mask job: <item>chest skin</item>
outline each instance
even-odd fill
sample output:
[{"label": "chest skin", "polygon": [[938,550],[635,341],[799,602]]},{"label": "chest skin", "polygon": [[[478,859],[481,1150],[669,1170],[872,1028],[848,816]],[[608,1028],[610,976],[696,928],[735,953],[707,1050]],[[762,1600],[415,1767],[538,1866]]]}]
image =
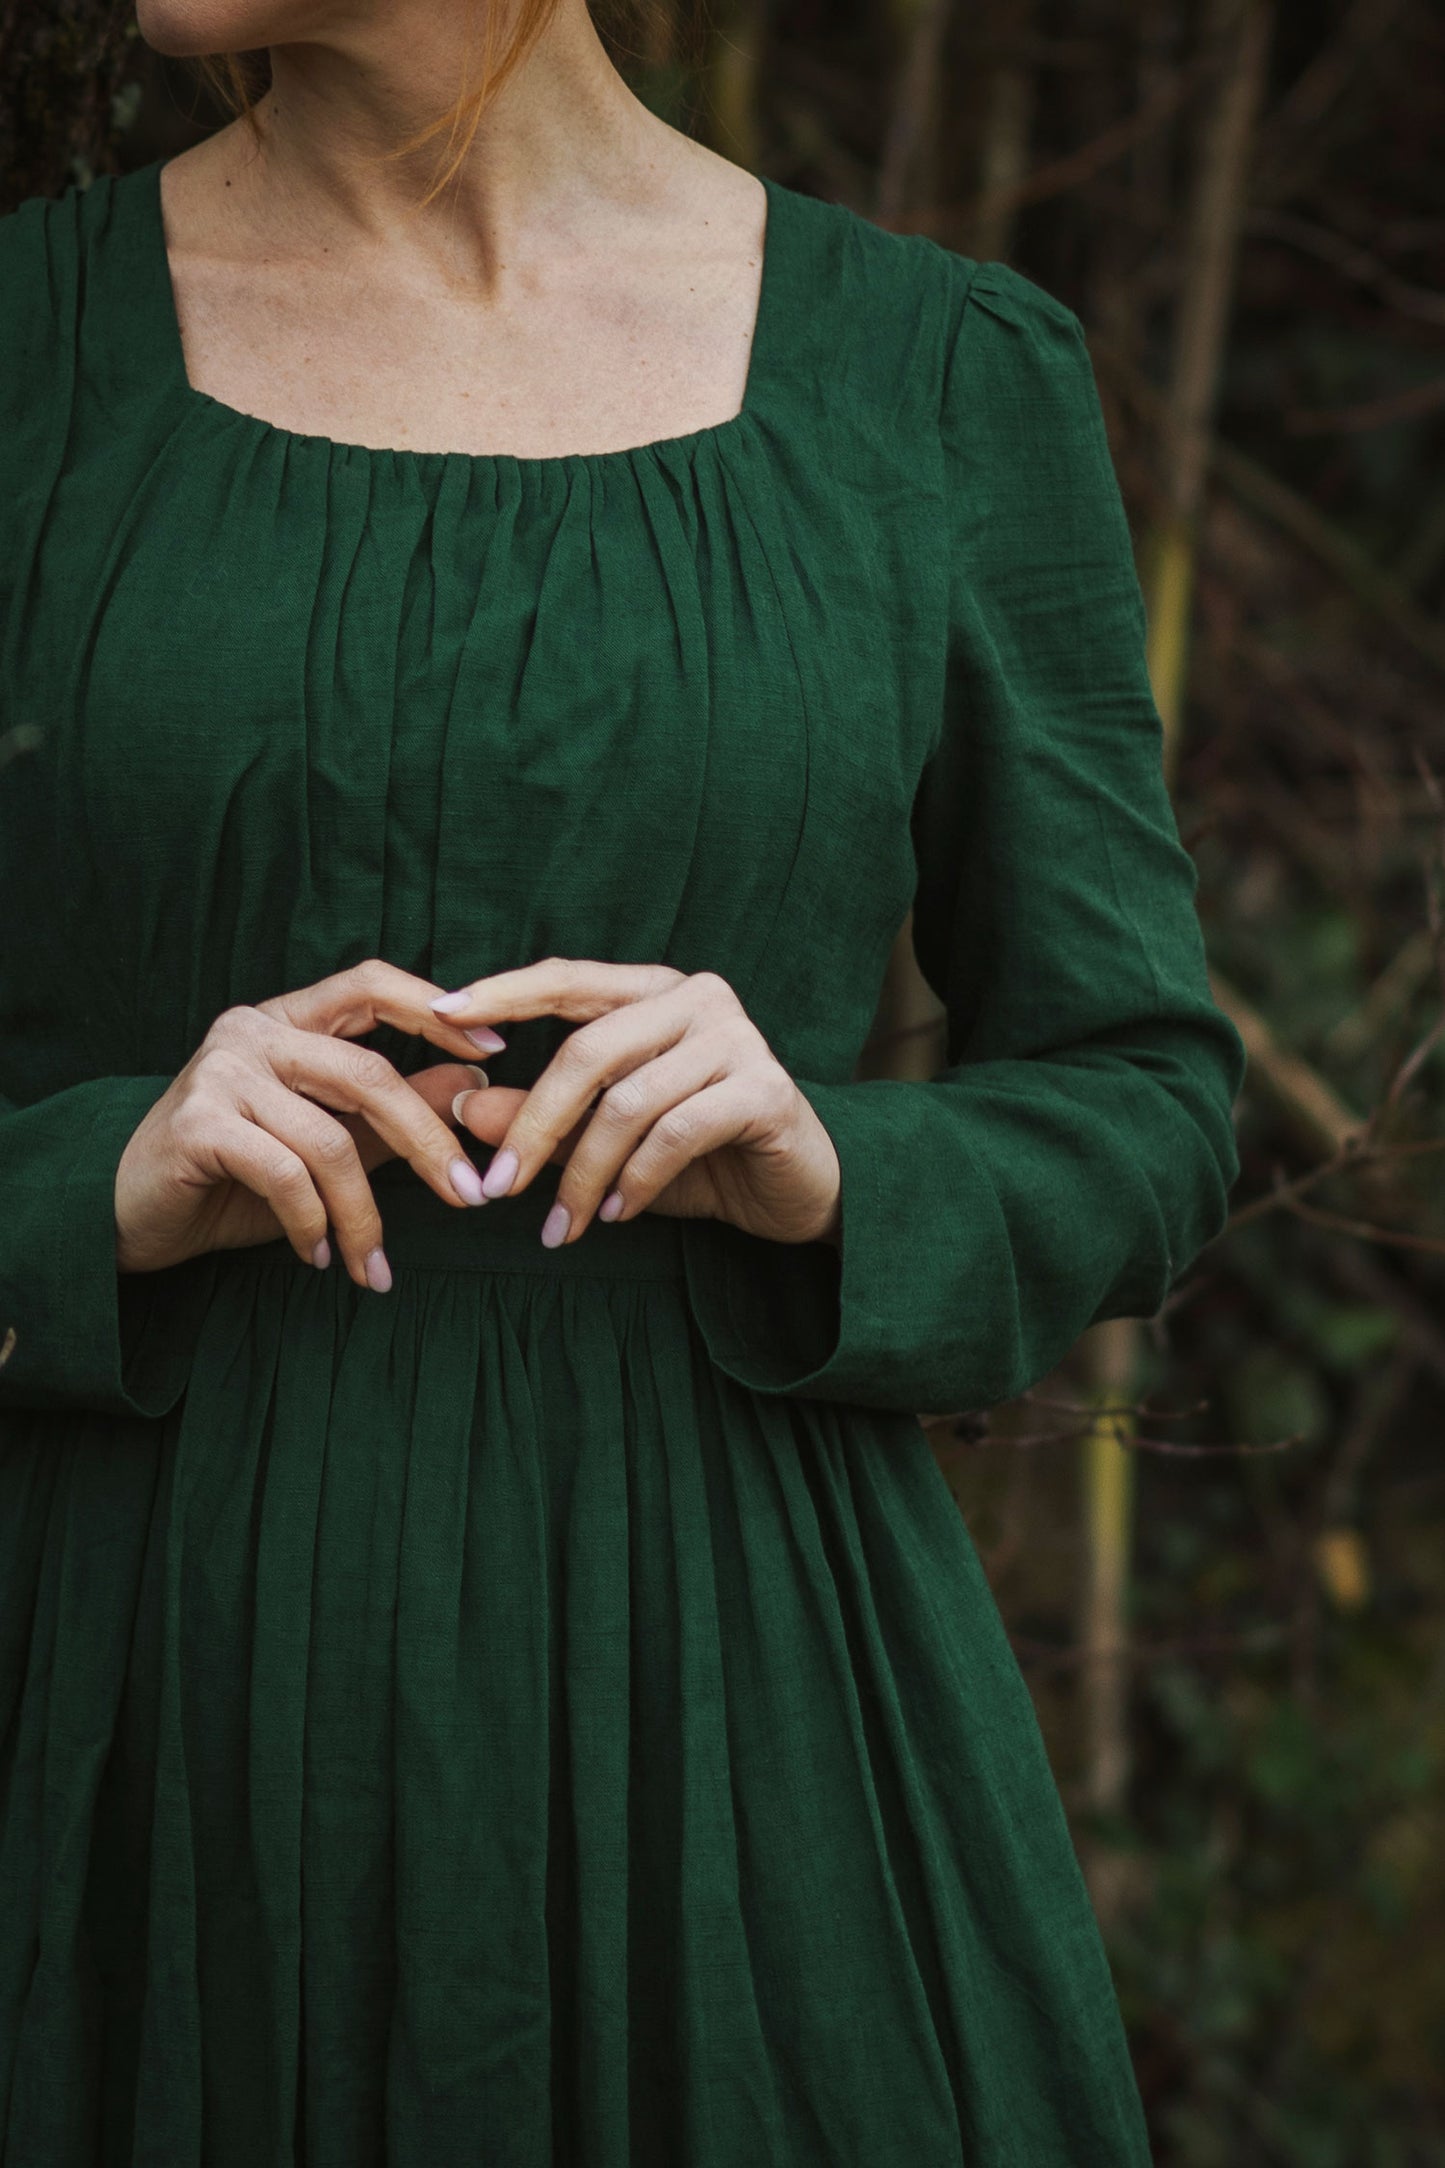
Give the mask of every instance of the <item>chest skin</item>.
[{"label": "chest skin", "polygon": [[454,205],[440,231],[427,220],[390,245],[367,239],[322,203],[299,209],[273,192],[242,134],[232,128],[165,162],[157,182],[168,262],[156,265],[184,341],[183,370],[194,389],[244,414],[351,445],[544,458],[637,445],[713,427],[743,407],[761,291],[770,210],[764,184],[728,160],[659,129],[650,200],[618,203],[603,191],[588,208],[588,227],[547,220],[500,243]]}]

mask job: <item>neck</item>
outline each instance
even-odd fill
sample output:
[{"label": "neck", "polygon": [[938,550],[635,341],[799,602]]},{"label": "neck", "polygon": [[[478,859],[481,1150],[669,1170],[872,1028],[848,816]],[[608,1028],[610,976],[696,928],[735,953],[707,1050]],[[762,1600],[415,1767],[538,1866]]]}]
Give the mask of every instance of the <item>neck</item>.
[{"label": "neck", "polygon": [[487,105],[454,177],[429,205],[421,201],[451,158],[447,130],[400,158],[388,155],[482,80],[482,37],[467,39],[454,11],[423,1],[378,11],[375,19],[346,24],[329,37],[271,47],[272,86],[257,110],[260,146],[245,122],[225,130],[235,212],[264,203],[268,232],[280,251],[350,253],[399,245],[436,251],[438,262],[474,285],[540,242],[565,247],[569,234],[596,233],[599,217],[664,204],[689,143],[637,99],[612,65],[583,0],[560,0],[547,28]]}]

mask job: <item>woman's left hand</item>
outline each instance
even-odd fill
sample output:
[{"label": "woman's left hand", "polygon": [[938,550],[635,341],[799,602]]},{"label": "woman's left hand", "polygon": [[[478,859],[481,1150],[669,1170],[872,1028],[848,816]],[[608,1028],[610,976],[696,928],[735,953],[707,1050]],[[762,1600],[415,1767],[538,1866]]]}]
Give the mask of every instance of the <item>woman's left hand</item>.
[{"label": "woman's left hand", "polygon": [[713,971],[685,974],[669,966],[552,958],[483,978],[430,1004],[447,1022],[467,1028],[551,1015],[580,1022],[527,1090],[494,1085],[458,1094],[454,1116],[473,1137],[501,1147],[482,1176],[487,1196],[516,1195],[548,1161],[563,1159],[563,1174],[542,1237],[551,1246],[578,1239],[593,1218],[629,1220],[647,1208],[673,1216],[718,1218],[762,1237],[785,1242],[840,1241],[840,1165],[831,1137],[805,1096],[775,1057],[729,984]]}]

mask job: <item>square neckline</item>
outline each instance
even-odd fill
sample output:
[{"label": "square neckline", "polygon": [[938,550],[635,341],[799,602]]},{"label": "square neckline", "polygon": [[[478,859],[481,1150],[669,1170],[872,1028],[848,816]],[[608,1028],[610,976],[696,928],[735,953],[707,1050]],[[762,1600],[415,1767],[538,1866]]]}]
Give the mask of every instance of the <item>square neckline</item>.
[{"label": "square neckline", "polygon": [[739,435],[754,419],[769,357],[776,289],[781,279],[780,210],[784,189],[766,174],[754,174],[765,190],[766,204],[759,288],[741,404],[735,413],[718,423],[621,447],[543,455],[372,445],[288,428],[218,399],[191,383],[187,364],[165,226],[160,175],[169,158],[160,157],[143,168],[149,244],[154,256],[162,341],[171,385],[185,403],[279,441],[358,459],[405,461],[420,466],[459,462],[481,469],[561,470],[623,462],[671,451],[686,452]]}]

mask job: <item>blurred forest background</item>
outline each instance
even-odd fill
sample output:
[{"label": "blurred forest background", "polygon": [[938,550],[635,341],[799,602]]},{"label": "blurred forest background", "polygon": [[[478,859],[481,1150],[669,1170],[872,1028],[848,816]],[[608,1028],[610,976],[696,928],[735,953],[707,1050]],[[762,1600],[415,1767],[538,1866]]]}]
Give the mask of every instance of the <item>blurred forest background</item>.
[{"label": "blurred forest background", "polygon": [[[1445,849],[1445,10],[1434,0],[596,0],[598,25],[621,71],[653,108],[739,163],[975,257],[1005,259],[1075,307],[1088,332],[1148,602],[1153,677],[1182,834],[1195,859],[1216,993],[1249,1044],[1232,1220],[1151,1321],[1097,1327],[1038,1390],[1004,1409],[923,1412],[1029,1679],[1114,1964],[1161,2168],[1438,2168],[1445,2163],[1445,1078]],[[158,60],[110,0],[0,0],[0,208],[179,151],[227,119],[186,66]],[[931,1075],[943,1058],[937,1006],[915,970],[904,929],[860,1074]]]}]

